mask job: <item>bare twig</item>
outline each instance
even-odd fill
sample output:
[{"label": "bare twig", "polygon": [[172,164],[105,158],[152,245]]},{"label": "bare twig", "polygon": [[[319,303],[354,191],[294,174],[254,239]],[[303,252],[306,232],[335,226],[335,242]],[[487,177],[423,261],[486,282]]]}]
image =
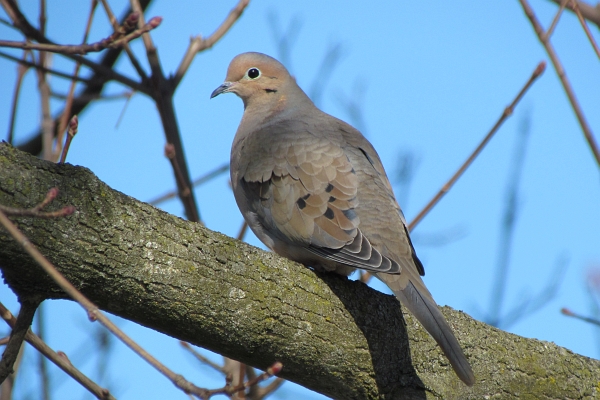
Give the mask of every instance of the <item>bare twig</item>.
[{"label": "bare twig", "polygon": [[22,345],[16,360],[13,367],[13,373],[9,375],[6,379],[0,386],[0,399],[5,400],[13,400],[13,391],[18,372],[22,364],[23,356],[25,352],[25,347],[27,346]]},{"label": "bare twig", "polygon": [[[110,67],[111,62],[105,63],[97,63],[75,54],[62,54],[67,57],[86,66],[91,69],[104,80],[114,80],[128,86],[133,89],[149,95],[151,94],[149,88],[145,85],[139,83],[117,72]],[[30,24],[19,8],[15,0],[0,0],[0,4],[11,20],[13,25],[23,33],[26,37],[35,41],[41,44],[59,45],[51,41],[41,32]],[[147,7],[149,0],[143,0],[143,8]],[[110,58],[120,53],[116,52],[111,54]],[[121,46],[117,46],[119,50]]]},{"label": "bare twig", "polygon": [[[584,18],[589,21],[595,24],[600,29],[600,7],[587,4],[587,3],[576,0],[577,2],[577,6],[580,10]],[[568,0],[567,3],[566,8],[570,10],[570,11],[574,11],[572,6]],[[551,0],[555,3],[560,5],[563,0]]]},{"label": "bare twig", "polygon": [[[17,68],[17,78],[15,84],[13,99],[11,107],[10,121],[9,126],[7,141],[11,144],[13,143],[14,129],[20,90],[22,86],[23,79],[29,68],[25,65],[20,62]],[[28,53],[29,52],[23,52],[23,59],[24,61]]]},{"label": "bare twig", "polygon": [[596,42],[587,25],[576,0],[571,0],[569,4],[571,5],[579,20],[581,25],[585,32],[598,58],[600,59],[600,50]]},{"label": "bare twig", "polygon": [[0,211],[7,215],[19,217],[55,218],[61,218],[72,214],[76,209],[72,206],[66,206],[56,211],[48,212],[41,211],[51,202],[55,199],[59,192],[57,188],[53,188],[48,191],[44,200],[33,208],[27,209],[16,208],[0,205]]},{"label": "bare twig", "polygon": [[241,226],[237,236],[236,235],[237,240],[243,240],[245,235],[247,231],[248,225],[245,219]]},{"label": "bare twig", "polygon": [[521,299],[507,314],[498,319],[498,327],[502,329],[507,329],[520,320],[536,312],[548,304],[557,294],[568,266],[568,259],[564,256],[560,256],[557,261],[555,269],[549,274],[549,281],[536,295],[532,296],[530,289],[524,289],[523,295],[518,297]]},{"label": "bare twig", "polygon": [[176,159],[176,154],[174,145],[168,142],[165,146],[165,155],[170,161],[175,174],[178,186],[180,189],[179,195],[182,199],[189,198],[191,194],[191,190],[187,183],[179,166]]},{"label": "bare twig", "polygon": [[516,142],[513,157],[510,163],[510,171],[505,196],[504,207],[500,232],[497,264],[491,294],[490,311],[486,319],[488,324],[498,327],[501,322],[501,309],[504,304],[504,298],[506,291],[510,261],[511,250],[519,209],[519,185],[523,167],[529,137],[531,132],[529,116],[527,114],[522,121]]},{"label": "bare twig", "polygon": [[357,78],[354,83],[350,93],[346,94],[340,90],[336,91],[335,95],[335,99],[344,110],[349,118],[349,122],[366,136],[368,134],[364,116],[364,101],[366,89],[365,80],[363,79]]},{"label": "bare twig", "polygon": [[545,33],[533,10],[527,0],[519,0],[524,12],[529,19],[539,39],[549,56],[575,113],[588,144],[598,166],[600,166],[600,151],[593,135],[590,127],[585,117],[564,69],[552,45],[547,37],[545,37]]},{"label": "bare twig", "polygon": [[236,6],[231,10],[227,17],[214,33],[207,38],[203,38],[200,36],[193,37],[175,74],[170,78],[173,88],[176,88],[189,68],[196,54],[211,47],[225,35],[237,20],[238,20],[249,3],[249,0],[240,0]]},{"label": "bare twig", "polygon": [[[252,400],[261,400],[263,399],[278,389],[278,388],[286,381],[282,378],[277,377],[271,382],[267,385],[263,387],[256,385],[250,387],[248,393],[248,397]],[[246,374],[249,380],[256,379],[256,374],[255,369],[248,366]]]},{"label": "bare twig", "polygon": [[[48,374],[48,370],[47,359],[43,354],[39,353],[39,358],[38,367],[39,373],[41,380],[42,385],[41,390],[44,400],[50,400],[50,395],[51,391],[50,384],[50,379]],[[45,315],[43,304],[42,302],[38,307],[36,315],[37,334],[42,341],[45,337],[45,323],[44,319]],[[24,339],[27,340],[27,335]]]},{"label": "bare twig", "polygon": [[211,367],[217,371],[224,374],[225,372],[222,366],[215,363],[210,360],[194,349],[189,343],[183,341],[179,341],[180,345],[186,350],[190,352],[198,361]]},{"label": "bare twig", "polygon": [[343,54],[343,48],[341,43],[331,43],[329,46],[321,62],[321,64],[309,90],[308,94],[312,101],[318,106],[319,106],[327,83],[340,60]]},{"label": "bare twig", "polygon": [[303,21],[295,15],[285,29],[285,32],[279,25],[281,18],[273,9],[268,14],[268,21],[272,32],[272,36],[276,42],[277,52],[277,57],[286,68],[290,71],[292,71],[291,56],[292,49],[297,39],[302,26]]},{"label": "bare twig", "polygon": [[[104,400],[115,400],[108,390],[100,387],[72,365],[64,353],[60,352],[56,353],[42,340],[30,330],[28,330],[25,337],[26,341],[47,358],[98,398]],[[4,305],[0,302],[0,316],[6,321],[9,326],[14,327],[17,320]]]},{"label": "bare twig", "polygon": [[[67,126],[67,122],[71,116],[71,111],[73,103],[76,81],[72,79],[67,96],[66,103],[62,115],[59,119],[59,123],[56,138],[56,149],[53,151],[54,161],[58,160],[60,154],[60,162],[63,163],[66,157],[66,151],[64,151],[62,144],[64,132]],[[98,3],[97,0],[92,0],[87,22],[82,42],[82,46],[87,42],[92,23],[95,10]],[[80,62],[76,62],[73,74],[76,78],[79,74],[81,64]],[[67,144],[69,145],[72,138],[69,134],[67,137]],[[77,124],[77,120],[75,117],[75,124]],[[71,119],[71,124],[74,122]],[[75,133],[77,128],[75,126]]]},{"label": "bare twig", "polygon": [[130,102],[135,92],[131,91],[129,91],[118,97],[124,97],[127,99],[124,103],[123,107],[115,124],[115,129],[117,129],[125,115],[125,113]]},{"label": "bare twig", "polygon": [[[146,81],[148,78],[146,74],[141,65],[133,53],[130,47],[128,42],[123,43],[123,48],[126,53],[139,76],[142,78],[142,81]],[[115,32],[121,32],[126,33],[124,26],[120,25],[110,7],[107,0],[101,0],[103,6],[111,24]]]},{"label": "bare twig", "polygon": [[[111,80],[115,79],[113,73],[113,68],[122,52],[122,48],[107,49],[102,55],[100,61],[93,63],[96,69],[93,69],[93,74],[85,81],[85,86],[75,99],[71,110],[72,114],[80,114],[92,101],[100,96],[105,85]],[[19,149],[34,154],[40,154],[42,147],[41,129],[30,135],[31,139],[19,145]],[[117,73],[119,79],[116,79],[117,82],[122,82],[121,78],[134,85],[125,84],[134,90],[139,91],[148,95],[150,91],[148,85],[136,82]],[[131,9],[127,9],[123,14],[122,21],[124,21],[128,18],[132,11]],[[141,4],[142,9],[147,8],[151,0],[141,0]],[[63,114],[61,110],[55,115],[59,116]],[[0,52],[0,56],[7,57],[4,53]],[[16,29],[10,22],[9,26]],[[67,75],[67,79],[70,79]]]},{"label": "bare twig", "polygon": [[64,163],[72,140],[77,133],[78,131],[78,119],[77,115],[74,115],[71,120],[69,124],[66,141],[65,145],[62,150],[62,152],[59,163]]},{"label": "bare twig", "polygon": [[[174,170],[180,196],[188,220],[201,223],[200,214],[195,199],[195,195],[190,188],[192,187],[183,145],[180,134],[173,102],[174,86],[165,78],[157,51],[148,32],[142,36],[145,45],[147,58],[151,69],[151,78],[149,82],[151,86],[151,95],[156,104],[161,120],[166,138],[166,142],[172,144],[174,152],[174,159],[171,165],[177,165],[177,169]],[[139,0],[131,0],[132,8],[139,14],[139,20],[138,24],[143,24],[144,16],[139,4]]]},{"label": "bare twig", "polygon": [[[129,100],[132,96],[134,92],[130,91],[131,90],[126,90],[125,92],[119,93],[103,95],[97,94],[91,94],[87,95],[85,94],[77,96],[74,102],[81,101],[101,100],[99,101],[110,101],[122,99]],[[53,98],[62,100],[66,100],[67,96],[66,94],[59,93],[55,92],[51,92],[52,99]]]},{"label": "bare twig", "polygon": [[258,376],[245,382],[235,386],[226,386],[222,388],[218,389],[208,390],[208,398],[217,394],[224,394],[230,396],[238,392],[255,385],[279,373],[283,367],[283,366],[280,362],[276,362],[264,372]]},{"label": "bare twig", "polygon": [[[205,174],[196,179],[192,183],[192,187],[196,187],[201,185],[210,180],[228,171],[229,171],[229,163],[226,163]],[[155,206],[159,204],[172,198],[176,197],[177,193],[176,191],[170,191],[151,200],[148,203]]]},{"label": "bare twig", "polygon": [[64,45],[49,43],[38,43],[14,41],[0,40],[0,47],[18,48],[28,50],[38,50],[61,54],[78,55],[84,55],[93,52],[98,52],[108,48],[115,48],[123,46],[123,44],[135,39],[155,28],[159,26],[162,21],[162,17],[154,17],[146,24],[125,36],[116,40],[112,36],[95,43],[78,45]]},{"label": "bare twig", "polygon": [[510,105],[506,107],[499,119],[482,141],[457,171],[432,199],[419,213],[410,223],[408,226],[409,231],[413,230],[415,227],[423,218],[437,203],[451,188],[478,155],[506,119],[512,114],[515,107],[520,100],[533,83],[543,72],[546,66],[545,62],[540,62],[529,79]]},{"label": "bare twig", "polygon": [[[54,122],[51,116],[50,103],[50,89],[47,78],[45,73],[40,70],[36,70],[38,81],[38,89],[40,93],[40,98],[42,113],[42,135],[43,141],[42,152],[44,160],[52,160],[54,129]],[[38,53],[38,65],[46,66],[50,59],[49,55],[42,51]]]},{"label": "bare twig", "polygon": [[89,319],[92,321],[98,320],[103,325],[131,349],[162,374],[172,381],[172,383],[186,393],[191,393],[201,397],[205,396],[207,390],[198,387],[185,379],[182,375],[174,373],[134,341],[121,330],[93,303],[73,286],[41,253],[29,240],[7,217],[0,209],[0,223],[8,232],[36,262],[72,299],[76,301],[87,311]]},{"label": "bare twig", "polygon": [[32,61],[29,61],[15,57],[7,53],[0,51],[0,57],[13,61],[23,66],[28,67],[34,68],[43,72],[62,78],[70,80],[76,80],[79,82],[88,83],[91,81],[86,78],[77,77],[49,68],[40,65]]},{"label": "bare twig", "polygon": [[31,325],[37,308],[39,304],[39,300],[29,299],[20,299],[21,307],[19,314],[12,329],[9,341],[2,355],[2,359],[0,361],[0,385],[13,371],[13,366],[25,338],[25,336]]},{"label": "bare twig", "polygon": [[551,37],[552,34],[559,20],[566,5],[566,3],[570,0],[562,0],[551,24],[547,31],[546,30],[545,37],[547,38]]},{"label": "bare twig", "polygon": [[576,313],[567,308],[561,308],[561,313],[566,316],[581,320],[582,321],[590,323],[594,325],[600,326],[600,320],[593,318],[584,316]]}]

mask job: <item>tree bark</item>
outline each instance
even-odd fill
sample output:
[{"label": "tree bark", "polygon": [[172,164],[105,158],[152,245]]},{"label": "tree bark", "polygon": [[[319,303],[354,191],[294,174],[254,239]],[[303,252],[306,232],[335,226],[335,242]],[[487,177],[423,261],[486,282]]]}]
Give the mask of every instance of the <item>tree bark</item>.
[{"label": "tree bark", "polygon": [[[279,360],[285,366],[280,376],[336,399],[512,398],[581,399],[599,396],[600,362],[571,352],[552,343],[519,337],[486,325],[448,307],[442,309],[472,364],[477,380],[471,389],[460,382],[435,343],[410,314],[403,313],[395,297],[380,293],[361,283],[331,274],[319,274],[303,266],[176,217],[111,189],[85,168],[42,161],[5,144],[0,144],[0,204],[27,209],[40,202],[51,187],[58,187],[61,193],[47,209],[52,210],[72,204],[78,210],[71,216],[56,220],[14,218],[23,232],[72,283],[102,309],[156,330],[262,369]],[[0,227],[0,265],[5,281],[19,297],[66,298],[64,294],[4,230]]]}]

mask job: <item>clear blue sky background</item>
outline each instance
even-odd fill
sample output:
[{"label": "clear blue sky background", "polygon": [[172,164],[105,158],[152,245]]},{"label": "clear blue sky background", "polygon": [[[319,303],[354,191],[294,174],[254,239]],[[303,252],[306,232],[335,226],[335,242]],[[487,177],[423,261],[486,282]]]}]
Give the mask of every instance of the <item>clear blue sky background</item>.
[{"label": "clear blue sky background", "polygon": [[[229,61],[240,52],[257,51],[280,57],[269,15],[273,15],[283,31],[295,20],[301,25],[286,62],[302,88],[310,89],[319,75],[322,59],[332,45],[341,45],[342,56],[323,88],[319,106],[331,115],[351,120],[338,98],[353,99],[363,112],[363,131],[378,151],[390,176],[395,174],[400,156],[409,151],[419,159],[410,191],[397,192],[408,220],[412,219],[476,146],[529,77],[538,62],[547,58],[518,2],[397,2],[319,1],[287,2],[254,0],[232,30],[214,48],[197,56],[174,98],[191,175],[198,176],[228,161],[231,142],[243,111],[242,102],[232,94],[209,100],[210,92],[223,81]],[[563,306],[588,315],[591,301],[586,291],[586,276],[592,267],[600,268],[600,190],[598,169],[551,64],[464,177],[414,231],[415,245],[427,271],[426,283],[439,304],[463,310],[481,321],[486,318],[499,250],[499,232],[513,153],[523,121],[530,121],[530,132],[518,198],[519,209],[503,313],[510,311],[528,296],[534,296],[552,279],[558,259],[567,258],[568,266],[556,296],[541,309],[507,328],[515,334],[552,342],[589,357],[599,357],[598,337],[591,326],[559,314]],[[70,150],[68,162],[89,168],[113,188],[144,201],[175,187],[171,168],[163,156],[164,136],[154,103],[139,93],[133,97],[118,128],[114,128],[125,101],[101,101],[80,116],[79,133]],[[163,24],[152,33],[165,73],[176,70],[192,34],[211,34],[234,5],[234,1],[176,3],[156,0],[146,16],[163,16]],[[574,15],[565,12],[552,38],[593,131],[600,135],[600,64]],[[79,306],[67,301],[53,301],[44,305],[49,345],[70,355],[73,362],[94,377],[99,355],[89,340],[94,329]],[[187,398],[120,343],[114,343],[107,376],[101,380],[119,398]],[[164,363],[200,386],[221,387],[224,379],[204,366],[199,367],[175,340],[118,318],[118,324]],[[224,175],[195,190],[203,219],[208,227],[234,237],[243,222],[228,186],[228,176]],[[70,1],[49,3],[48,36],[60,43],[79,43],[89,7],[88,2]],[[16,143],[24,140],[39,125],[40,111],[34,73],[28,73],[18,114]],[[7,127],[16,67],[0,58],[0,127]],[[15,398],[37,398],[36,353],[28,347]],[[78,399],[90,396],[53,368],[55,398]],[[533,7],[547,27],[557,7],[549,1],[532,0]],[[279,398],[323,398],[287,383],[278,393]],[[96,41],[110,33],[103,13],[99,10],[91,37]],[[0,300],[16,312],[19,308],[9,287],[0,286]],[[183,207],[175,200],[163,205],[164,210],[181,216]],[[136,76],[125,56],[117,67],[127,75]],[[54,66],[69,73],[73,68],[60,57],[54,57]],[[0,25],[0,38],[18,40],[20,36]],[[36,2],[24,6],[31,21],[37,23]],[[432,245],[432,238],[450,233],[450,243]],[[53,89],[66,93],[65,82],[52,77]],[[132,45],[141,60],[145,58],[140,39]],[[110,1],[118,15],[125,7],[125,1]],[[112,83],[105,93],[120,94],[125,89]],[[261,246],[257,239],[250,234],[246,241]],[[84,355],[73,355],[85,347]]]}]

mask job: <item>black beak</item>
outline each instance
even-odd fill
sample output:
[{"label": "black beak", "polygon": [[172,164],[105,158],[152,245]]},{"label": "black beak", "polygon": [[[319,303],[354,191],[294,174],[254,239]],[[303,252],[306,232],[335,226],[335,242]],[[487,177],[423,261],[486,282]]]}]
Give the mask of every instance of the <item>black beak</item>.
[{"label": "black beak", "polygon": [[220,94],[229,92],[232,85],[232,83],[226,81],[218,87],[212,92],[210,97],[211,99],[219,95]]}]

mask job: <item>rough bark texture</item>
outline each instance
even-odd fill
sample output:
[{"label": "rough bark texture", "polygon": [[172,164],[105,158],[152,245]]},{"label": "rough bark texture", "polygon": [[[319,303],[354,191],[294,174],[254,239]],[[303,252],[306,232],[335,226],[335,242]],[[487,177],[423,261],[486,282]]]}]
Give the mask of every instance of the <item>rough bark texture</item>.
[{"label": "rough bark texture", "polygon": [[[403,314],[395,298],[380,293],[359,282],[328,274],[318,274],[302,266],[168,214],[111,189],[85,168],[42,161],[4,144],[0,144],[0,204],[16,207],[30,207],[41,201],[50,187],[59,187],[60,195],[48,209],[71,205],[77,208],[76,214],[59,220],[15,218],[22,230],[76,287],[103,309],[151,328],[260,368],[265,368],[277,360],[283,363],[282,377],[337,399],[414,398],[476,399],[487,398],[576,399],[598,397],[600,388],[600,362],[574,353],[550,343],[524,338],[495,329],[447,307],[442,310],[455,331],[476,374],[477,382],[471,389],[460,382],[434,342],[409,314]],[[0,265],[5,281],[18,295],[26,297],[61,298],[66,297],[4,230],[0,227]]]}]

